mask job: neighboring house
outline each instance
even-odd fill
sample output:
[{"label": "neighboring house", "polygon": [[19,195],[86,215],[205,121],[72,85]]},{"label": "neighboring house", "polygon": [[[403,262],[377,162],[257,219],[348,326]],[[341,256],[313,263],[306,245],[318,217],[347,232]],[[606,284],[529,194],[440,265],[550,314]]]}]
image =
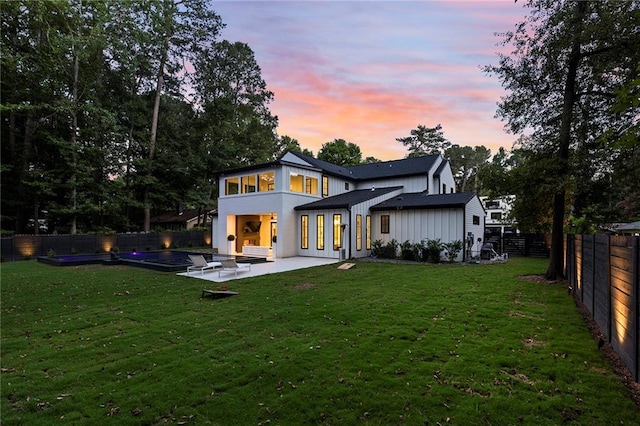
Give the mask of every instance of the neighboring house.
[{"label": "neighboring house", "polygon": [[[217,243],[219,252],[230,254],[240,253],[278,257],[305,256],[336,258],[368,257],[371,253],[371,242],[377,240],[385,242],[395,239],[401,243],[407,240],[418,242],[427,239],[441,239],[443,243],[458,240],[465,242],[468,234],[483,235],[485,212],[476,194],[455,193],[455,184],[449,163],[440,155],[435,155],[347,167],[339,166],[298,153],[287,152],[279,161],[230,170],[219,175],[219,185]],[[230,235],[234,237],[233,241],[227,241]],[[459,261],[466,255],[461,253]]]},{"label": "neighboring house", "polygon": [[486,211],[487,215],[485,227],[485,236],[492,236],[501,237],[507,234],[515,234],[519,232],[517,228],[517,223],[510,219],[509,215],[514,198],[514,196],[507,196],[492,198],[484,196],[479,197]]},{"label": "neighboring house", "polygon": [[160,228],[166,230],[188,230],[193,228],[199,224],[203,224],[207,225],[211,220],[211,216],[215,214],[215,210],[208,211],[200,209],[186,209],[188,210],[183,210],[164,213],[154,217],[150,220],[152,228]]},{"label": "neighboring house", "polygon": [[623,224],[617,227],[615,230],[617,234],[624,235],[639,236],[640,234],[640,221],[636,221],[631,223]]}]

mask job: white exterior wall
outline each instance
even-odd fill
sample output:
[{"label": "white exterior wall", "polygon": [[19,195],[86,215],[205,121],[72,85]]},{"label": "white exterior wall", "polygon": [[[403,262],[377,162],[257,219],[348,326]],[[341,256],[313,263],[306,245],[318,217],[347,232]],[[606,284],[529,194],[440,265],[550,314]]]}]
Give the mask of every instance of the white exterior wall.
[{"label": "white exterior wall", "polygon": [[[328,178],[328,184],[329,188],[328,195],[324,198],[335,196],[343,193],[352,191],[352,190],[356,189],[355,183],[348,180],[330,175],[326,175]],[[345,189],[345,183],[347,183],[350,189]]]},{"label": "white exterior wall", "polygon": [[[340,258],[340,250],[334,250],[333,243],[333,216],[336,214],[342,214],[342,223],[348,224],[348,211],[345,209],[333,209],[331,210],[313,210],[297,212],[297,217],[296,230],[297,236],[296,240],[298,256],[304,256],[330,258]],[[301,249],[301,216],[308,215],[309,232],[308,233],[308,249]],[[317,216],[324,215],[324,249],[321,250],[317,248]],[[343,248],[348,243],[347,230],[345,230],[342,238]]]},{"label": "white exterior wall", "polygon": [[[431,209],[374,211],[372,227],[374,238],[382,240],[385,244],[392,239],[396,239],[400,243],[408,240],[417,243],[427,239],[439,239],[444,243],[463,239],[464,223],[464,215],[462,207],[455,209]],[[380,232],[381,215],[390,215],[389,233],[384,235]]]},{"label": "white exterior wall", "polygon": [[[473,255],[479,254],[481,244],[478,244],[478,238],[484,239],[485,219],[485,211],[482,204],[477,196],[475,196],[466,204],[466,215],[465,220],[466,234],[464,235],[465,239],[469,232],[473,233],[474,237],[474,244],[471,250]],[[473,216],[479,216],[479,225],[473,225]]]},{"label": "white exterior wall", "polygon": [[404,187],[404,192],[422,192],[428,190],[428,182],[429,180],[426,174],[424,175],[409,176],[401,178],[394,178],[375,180],[359,183],[356,189],[371,189],[372,187],[379,188],[402,186]]},{"label": "white exterior wall", "polygon": [[[275,247],[274,257],[288,257],[297,255],[297,249],[296,242],[299,237],[298,232],[297,217],[294,207],[303,204],[309,203],[321,198],[321,173],[316,171],[292,166],[283,166],[279,168],[269,168],[229,174],[220,177],[219,182],[218,216],[217,231],[212,233],[217,235],[217,242],[212,244],[217,245],[220,254],[235,254],[235,245],[231,248],[227,240],[227,235],[236,235],[236,215],[276,215],[278,241]],[[272,191],[245,194],[225,195],[225,179],[232,177],[238,177],[262,173],[275,170],[274,184],[276,188]],[[289,191],[289,178],[291,173],[296,173],[318,179],[318,194],[309,194]],[[263,239],[263,233],[270,232],[270,225],[260,229],[261,239]]]},{"label": "white exterior wall", "polygon": [[[397,196],[403,192],[402,188],[397,190],[378,196],[352,207],[350,212],[346,209],[319,210],[299,211],[297,219],[297,232],[298,256],[305,256],[339,258],[340,252],[333,250],[333,214],[342,214],[342,223],[347,225],[343,237],[343,247],[346,251],[346,257],[366,257],[370,255],[371,251],[366,249],[366,215],[372,215],[371,241],[373,241],[373,216],[369,209],[372,206],[378,204],[383,201]],[[318,250],[316,243],[317,232],[316,225],[316,216],[323,213],[325,217],[324,237],[325,235],[325,246],[324,250]],[[309,249],[301,249],[301,217],[306,214],[309,219]],[[362,235],[362,248],[360,251],[356,250],[356,217],[359,213],[362,217],[361,229]]]},{"label": "white exterior wall", "polygon": [[447,188],[446,193],[456,193],[456,188],[455,181],[450,167],[446,167],[441,171],[440,180],[440,186],[439,191],[434,193],[442,193],[442,184],[446,184]]}]

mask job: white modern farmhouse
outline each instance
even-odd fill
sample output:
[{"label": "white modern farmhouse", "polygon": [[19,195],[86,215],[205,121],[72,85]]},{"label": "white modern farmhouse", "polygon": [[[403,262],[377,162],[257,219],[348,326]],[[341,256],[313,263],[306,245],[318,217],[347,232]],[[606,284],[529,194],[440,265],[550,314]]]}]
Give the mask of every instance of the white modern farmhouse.
[{"label": "white modern farmhouse", "polygon": [[471,193],[455,193],[455,185],[449,163],[440,155],[435,155],[347,167],[339,166],[295,152],[287,152],[279,161],[230,170],[220,174],[217,229],[213,231],[219,252],[225,254],[241,254],[275,258],[297,256],[340,258],[356,258],[370,256],[372,241],[381,240],[385,243],[391,240],[418,242],[428,239],[439,239],[443,242],[462,240],[466,245],[458,260],[463,259],[476,237],[482,237],[484,233],[485,211],[478,197]]}]

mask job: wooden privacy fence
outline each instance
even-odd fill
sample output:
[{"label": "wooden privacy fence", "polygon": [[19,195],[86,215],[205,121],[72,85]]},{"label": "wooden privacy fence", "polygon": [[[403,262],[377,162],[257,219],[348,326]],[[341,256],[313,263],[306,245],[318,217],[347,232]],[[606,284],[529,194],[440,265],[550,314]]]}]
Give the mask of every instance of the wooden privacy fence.
[{"label": "wooden privacy fence", "polygon": [[38,256],[47,256],[50,252],[59,255],[96,253],[117,250],[121,252],[138,251],[145,251],[172,248],[203,247],[211,244],[211,236],[209,232],[203,231],[179,231],[175,232],[137,233],[106,235],[91,234],[75,235],[17,235],[1,239],[1,255],[3,261],[10,261],[36,258]]},{"label": "wooden privacy fence", "polygon": [[568,235],[566,243],[566,269],[567,277],[575,295],[587,308],[614,349],[631,372],[636,382],[640,381],[640,349],[639,345],[640,321],[639,303],[640,247],[640,237],[599,235]]}]

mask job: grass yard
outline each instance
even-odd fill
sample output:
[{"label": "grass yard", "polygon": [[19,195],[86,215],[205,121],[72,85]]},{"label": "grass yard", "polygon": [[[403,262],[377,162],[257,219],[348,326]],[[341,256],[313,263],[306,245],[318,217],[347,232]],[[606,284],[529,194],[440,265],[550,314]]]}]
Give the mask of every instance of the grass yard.
[{"label": "grass yard", "polygon": [[551,424],[640,424],[640,412],[594,342],[565,287],[522,281],[517,276],[544,273],[546,260],[517,258],[497,265],[407,265],[358,262],[354,270],[337,270],[335,265],[240,280],[225,284],[241,295],[219,300],[200,299],[202,288],[216,288],[216,283],[130,267],[98,266],[58,268],[30,261],[1,264],[1,420],[3,425],[96,424],[202,424],[237,425],[278,424],[464,425]]}]

